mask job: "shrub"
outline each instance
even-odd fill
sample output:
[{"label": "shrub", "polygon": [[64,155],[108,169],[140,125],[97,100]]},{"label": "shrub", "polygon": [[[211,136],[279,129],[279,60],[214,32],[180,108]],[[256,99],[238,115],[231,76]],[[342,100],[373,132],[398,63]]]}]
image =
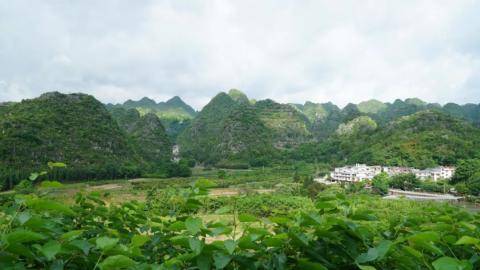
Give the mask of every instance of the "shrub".
[{"label": "shrub", "polygon": [[390,183],[390,187],[405,190],[411,190],[418,186],[419,185],[419,181],[415,175],[415,174],[410,173],[408,174],[401,174],[395,175],[391,178]]},{"label": "shrub", "polygon": [[34,191],[34,187],[32,183],[32,181],[28,180],[24,179],[26,180],[19,181],[21,182],[15,186],[14,189],[17,193],[23,194],[27,194],[35,192]]},{"label": "shrub", "polygon": [[372,180],[372,186],[373,192],[374,192],[381,195],[385,195],[388,193],[389,183],[389,175],[383,172],[375,176]]},{"label": "shrub", "polygon": [[468,191],[470,195],[479,196],[480,194],[480,172],[478,172],[476,173],[470,177],[466,184]]}]

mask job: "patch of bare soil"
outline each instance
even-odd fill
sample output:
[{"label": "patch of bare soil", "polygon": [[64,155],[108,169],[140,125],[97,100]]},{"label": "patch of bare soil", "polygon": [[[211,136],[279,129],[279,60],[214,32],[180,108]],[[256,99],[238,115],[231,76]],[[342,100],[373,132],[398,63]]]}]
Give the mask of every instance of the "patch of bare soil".
[{"label": "patch of bare soil", "polygon": [[240,190],[235,188],[218,188],[214,189],[211,189],[209,193],[210,196],[233,196],[238,195]]},{"label": "patch of bare soil", "polygon": [[[242,189],[238,188],[214,188],[216,189],[211,189],[209,193],[210,196],[234,196],[239,195]],[[274,191],[273,189],[256,189],[255,192],[263,194],[264,193],[270,193]]]},{"label": "patch of bare soil", "polygon": [[114,189],[121,188],[121,185],[117,184],[107,184],[103,185],[93,186],[88,189],[92,190],[110,190]]}]

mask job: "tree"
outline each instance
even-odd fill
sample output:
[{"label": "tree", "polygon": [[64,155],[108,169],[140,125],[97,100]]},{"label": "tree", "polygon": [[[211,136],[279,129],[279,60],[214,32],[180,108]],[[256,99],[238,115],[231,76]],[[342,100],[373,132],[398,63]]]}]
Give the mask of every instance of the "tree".
[{"label": "tree", "polygon": [[466,160],[460,160],[457,165],[454,176],[452,177],[451,182],[453,184],[464,182],[468,181],[475,173],[480,172],[480,159],[470,159]]},{"label": "tree", "polygon": [[394,175],[391,179],[390,183],[390,187],[405,190],[410,190],[418,186],[419,182],[419,181],[415,175],[415,174],[410,173],[408,174],[402,174]]},{"label": "tree", "polygon": [[469,179],[466,183],[466,185],[468,189],[468,193],[475,196],[479,196],[480,194],[480,172],[477,172],[469,178]]},{"label": "tree", "polygon": [[389,183],[389,177],[387,173],[383,172],[374,177],[372,180],[372,185],[374,192],[375,192],[381,195],[385,195],[388,193]]},{"label": "tree", "polygon": [[219,170],[218,173],[218,178],[221,179],[225,179],[226,175],[226,171],[224,170]]},{"label": "tree", "polygon": [[172,163],[168,166],[167,171],[167,175],[170,177],[188,177],[192,175],[192,171],[190,167],[184,162],[182,163]]},{"label": "tree", "polygon": [[467,187],[465,182],[460,182],[462,183],[457,183],[455,186],[455,190],[460,194],[467,194],[469,191],[468,187]]}]

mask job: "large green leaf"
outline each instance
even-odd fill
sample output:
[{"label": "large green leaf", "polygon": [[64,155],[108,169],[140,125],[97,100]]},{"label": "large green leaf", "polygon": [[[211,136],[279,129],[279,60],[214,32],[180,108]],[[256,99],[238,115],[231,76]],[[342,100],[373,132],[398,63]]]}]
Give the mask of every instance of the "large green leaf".
[{"label": "large green leaf", "polygon": [[93,246],[94,245],[90,244],[87,240],[81,240],[77,239],[68,243],[68,245],[72,246],[77,249],[81,251],[86,255],[88,255],[90,250]]},{"label": "large green leaf", "polygon": [[222,269],[226,267],[230,262],[232,258],[231,256],[222,252],[214,252],[213,255],[214,264],[217,270],[218,269]]},{"label": "large green leaf", "polygon": [[234,253],[236,246],[236,242],[234,240],[228,239],[223,242],[224,244],[225,249],[227,250],[230,255],[232,255]]},{"label": "large green leaf", "polygon": [[29,212],[25,211],[26,212],[22,212],[18,214],[17,219],[19,221],[20,225],[22,225],[26,223],[32,216]]},{"label": "large green leaf", "polygon": [[41,211],[49,211],[53,213],[60,213],[66,215],[72,216],[75,215],[74,211],[69,207],[61,203],[55,201],[42,198],[35,198],[27,200],[27,206],[28,206],[33,209]]},{"label": "large green leaf", "polygon": [[409,237],[409,241],[410,240],[414,242],[425,242],[427,241],[436,242],[440,240],[440,237],[438,233],[433,231],[429,231],[425,232],[421,232],[413,235]]},{"label": "large green leaf", "polygon": [[472,265],[467,261],[460,261],[457,259],[450,257],[441,257],[433,262],[432,264],[435,270],[470,270],[472,269]]},{"label": "large green leaf", "polygon": [[211,269],[212,261],[211,256],[203,255],[199,256],[198,256],[196,260],[197,264],[197,266],[199,269],[200,270],[209,270]]},{"label": "large green leaf", "polygon": [[96,239],[96,247],[104,251],[110,250],[111,249],[117,244],[119,240],[115,238],[105,237],[101,237]]},{"label": "large green leaf", "polygon": [[298,262],[298,264],[297,269],[304,270],[327,270],[327,268],[323,265],[319,263],[315,262],[311,262],[306,259],[300,259]]},{"label": "large green leaf", "polygon": [[66,242],[71,241],[81,236],[84,231],[85,230],[76,230],[68,232],[60,236],[59,240],[63,242]]},{"label": "large green leaf", "polygon": [[360,264],[363,263],[372,261],[376,260],[379,255],[378,252],[379,251],[375,248],[369,248],[369,249],[367,252],[360,255],[356,258],[356,262]]},{"label": "large green leaf", "polygon": [[358,265],[359,269],[364,270],[376,270],[376,268],[372,266],[364,265]]},{"label": "large green leaf", "polygon": [[61,250],[61,244],[56,241],[49,241],[41,247],[40,251],[49,261],[54,259],[56,254]]},{"label": "large green leaf", "polygon": [[240,214],[238,217],[239,221],[242,222],[257,222],[258,220],[255,216],[248,214]]},{"label": "large green leaf", "polygon": [[232,211],[232,207],[228,206],[223,206],[225,207],[222,207],[216,210],[215,213],[216,214],[223,214],[230,213]]},{"label": "large green leaf", "polygon": [[202,242],[198,239],[194,238],[190,238],[189,241],[189,246],[193,253],[197,255],[198,255],[202,252],[203,246],[203,242]]},{"label": "large green leaf", "polygon": [[356,258],[356,262],[360,264],[372,261],[379,259],[382,259],[390,249],[393,243],[392,242],[387,240],[382,240],[377,247],[373,248],[369,248],[369,250],[365,253],[361,254]]},{"label": "large green leaf", "polygon": [[43,235],[38,233],[26,230],[23,230],[19,229],[19,230],[14,231],[6,235],[6,239],[9,244],[18,244],[37,241],[42,240],[46,238],[47,237]]},{"label": "large green leaf", "polygon": [[185,226],[190,233],[195,235],[196,234],[200,232],[203,226],[202,221],[200,218],[194,218],[188,217],[185,222]]},{"label": "large green leaf", "polygon": [[133,247],[140,247],[144,245],[144,244],[150,240],[150,237],[146,235],[134,235],[131,240],[131,244],[129,244]]},{"label": "large green leaf", "polygon": [[479,243],[480,243],[480,239],[471,237],[469,236],[463,236],[454,244],[457,245],[475,245]]},{"label": "large green leaf", "polygon": [[100,267],[102,270],[119,269],[123,269],[128,268],[133,266],[137,263],[136,262],[130,258],[124,255],[113,255],[115,256],[110,256],[108,257],[100,263]]}]

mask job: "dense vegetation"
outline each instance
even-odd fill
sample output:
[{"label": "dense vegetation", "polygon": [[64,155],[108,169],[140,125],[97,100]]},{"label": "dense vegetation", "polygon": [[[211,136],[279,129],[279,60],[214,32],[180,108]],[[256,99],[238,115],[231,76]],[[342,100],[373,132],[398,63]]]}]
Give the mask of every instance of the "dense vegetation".
[{"label": "dense vegetation", "polygon": [[[389,201],[365,195],[347,194],[339,188],[331,188],[322,192],[313,200],[303,197],[295,201],[275,200],[276,195],[258,195],[210,200],[206,195],[213,182],[204,179],[186,189],[164,190],[160,195],[150,191],[145,202],[132,201],[108,206],[99,192],[76,195],[75,203],[70,206],[41,195],[20,195],[5,200],[1,207],[0,218],[1,239],[0,246],[0,268],[5,269],[45,268],[52,269],[317,269],[432,269],[436,270],[457,269],[475,269],[479,268],[480,229],[479,216],[448,205],[432,203],[417,203],[403,200]],[[212,210],[220,219],[206,219]],[[265,208],[258,207],[265,204],[271,207]],[[302,205],[295,204],[303,200]]]},{"label": "dense vegetation", "polygon": [[0,173],[2,182],[8,187],[12,187],[18,180],[26,178],[31,171],[38,170],[50,161],[60,161],[70,164],[69,168],[62,169],[60,177],[64,179],[87,179],[132,177],[138,174],[137,166],[141,159],[131,149],[124,134],[101,103],[96,100],[91,96],[80,94],[65,95],[58,93],[47,93],[38,98],[24,101],[9,106],[0,118]]},{"label": "dense vegetation", "polygon": [[270,139],[271,135],[269,131],[261,121],[256,113],[250,104],[245,102],[237,101],[225,93],[220,93],[208,104],[204,108],[194,120],[190,126],[179,136],[178,141],[181,151],[184,156],[189,156],[200,162],[208,164],[217,164],[227,166],[240,165],[244,164],[247,166],[256,162],[258,156],[270,156],[273,150]]},{"label": "dense vegetation", "polygon": [[[402,118],[384,127],[375,129],[375,122],[367,119],[363,120],[363,128],[355,128],[354,124],[340,126],[340,134],[332,137],[322,143],[305,145],[292,153],[293,158],[302,160],[307,159],[328,162],[353,164],[358,162],[362,163],[401,166],[411,166],[419,168],[433,167],[438,164],[445,165],[452,165],[463,159],[478,157],[480,148],[480,130],[466,122],[448,115],[434,111],[423,111]],[[351,131],[346,134],[345,130]],[[353,123],[360,123],[360,120]]]},{"label": "dense vegetation", "polygon": [[[409,166],[420,168],[442,165],[455,165],[459,160],[478,158],[480,150],[478,122],[480,118],[479,106],[474,104],[458,105],[451,103],[446,105],[430,104],[414,98],[387,103],[371,100],[357,104],[349,104],[342,109],[331,103],[279,104],[272,100],[252,101],[241,91],[233,89],[227,93],[220,93],[198,114],[178,97],[159,103],[147,98],[116,105],[107,105],[114,122],[97,100],[81,95],[46,94],[40,98],[18,103],[0,103],[0,123],[2,127],[0,173],[2,182],[11,183],[26,177],[26,172],[50,161],[64,161],[70,165],[59,178],[80,180],[144,175],[189,175],[187,163],[228,168],[245,168],[278,164],[290,164],[294,161],[320,162],[334,165],[359,162],[373,164]],[[176,154],[174,158],[186,158],[182,163],[169,162],[172,158],[171,149],[175,144],[179,144],[180,156]]]},{"label": "dense vegetation", "polygon": [[164,164],[169,162],[172,157],[172,145],[160,120],[156,115],[151,113],[141,116],[137,110],[131,109],[115,108],[111,110],[112,115],[119,125],[121,129],[125,131],[129,139],[130,144],[134,150],[147,164],[151,168],[161,167]]},{"label": "dense vegetation", "polygon": [[174,141],[179,134],[189,125],[191,119],[195,117],[197,113],[192,107],[186,104],[180,97],[176,96],[165,102],[161,102],[157,103],[153,100],[146,97],[138,101],[129,100],[121,104],[114,105],[110,104],[106,106],[111,109],[113,108],[134,109],[140,112],[141,115],[152,113],[158,116],[162,122],[171,140]]}]

